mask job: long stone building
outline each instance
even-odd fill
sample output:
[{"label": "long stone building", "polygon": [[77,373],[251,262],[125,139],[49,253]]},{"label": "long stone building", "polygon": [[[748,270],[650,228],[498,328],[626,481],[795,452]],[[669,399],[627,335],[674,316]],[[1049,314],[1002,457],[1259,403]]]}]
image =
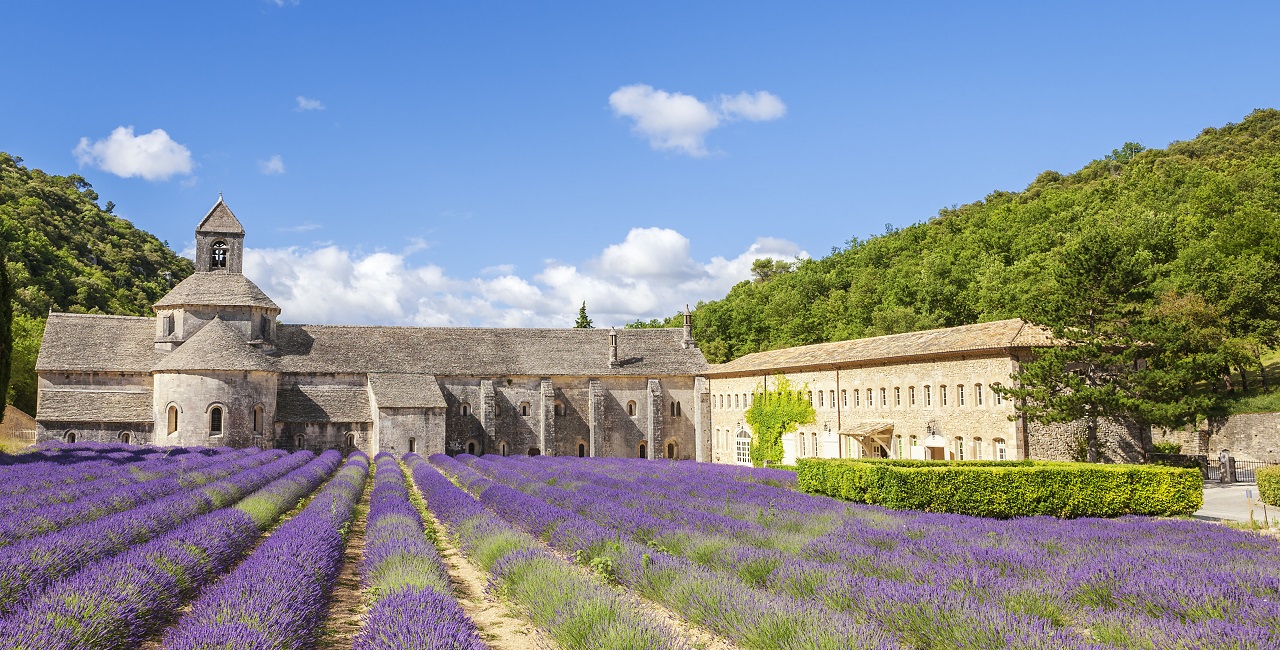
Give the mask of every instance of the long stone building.
[{"label": "long stone building", "polygon": [[154,305],[154,318],[56,313],[49,315],[37,364],[39,380],[38,426],[40,439],[116,441],[170,445],[214,445],[432,453],[447,452],[710,459],[710,407],[705,358],[693,343],[688,316],[683,329],[529,329],[389,327],[280,324],[280,308],[242,273],[244,228],[220,198],[196,228],[196,270]]},{"label": "long stone building", "polygon": [[[753,399],[781,374],[806,391],[818,417],[784,440],[785,463],[800,457],[955,459],[1071,459],[1079,450],[1079,426],[1035,427],[1018,418],[1013,404],[992,390],[1009,379],[1032,348],[1052,344],[1046,330],[1014,320],[760,352],[711,367],[693,342],[691,317],[687,312],[683,329],[576,329],[435,328],[280,324],[280,308],[242,272],[244,228],[220,198],[196,229],[196,270],[154,305],[154,318],[56,313],[49,315],[37,364],[39,383],[37,422],[39,439],[115,441],[169,445],[213,445],[433,453],[537,454],[688,459],[747,464],[751,433],[744,416]],[[1150,428],[1108,426],[1101,435],[1104,460],[1141,461],[1150,449]]]}]

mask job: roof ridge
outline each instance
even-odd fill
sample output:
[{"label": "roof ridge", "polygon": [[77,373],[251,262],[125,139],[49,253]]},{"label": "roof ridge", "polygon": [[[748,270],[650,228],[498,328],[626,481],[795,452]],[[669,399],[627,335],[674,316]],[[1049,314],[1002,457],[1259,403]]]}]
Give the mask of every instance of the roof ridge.
[{"label": "roof ridge", "polygon": [[[551,327],[496,327],[474,326],[433,326],[399,325],[353,324],[296,323],[281,323],[281,326],[292,327],[370,328],[390,328],[410,330],[475,331],[500,331],[504,332],[519,331],[537,331],[566,332],[586,329],[590,331],[598,331],[603,334],[607,334],[608,330],[597,328]],[[617,332],[646,332],[653,331],[682,333],[684,328],[623,328]]]},{"label": "roof ridge", "polygon": [[71,312],[50,312],[47,317],[78,317],[101,318],[128,320],[152,320],[155,316],[135,316],[110,314],[75,313]]}]

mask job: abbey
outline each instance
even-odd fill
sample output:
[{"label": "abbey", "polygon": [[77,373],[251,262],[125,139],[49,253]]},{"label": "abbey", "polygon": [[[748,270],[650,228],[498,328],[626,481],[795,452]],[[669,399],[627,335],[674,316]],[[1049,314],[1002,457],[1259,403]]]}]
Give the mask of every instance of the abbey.
[{"label": "abbey", "polygon": [[119,441],[168,445],[199,445],[378,452],[538,454],[711,460],[711,413],[706,360],[693,342],[688,314],[683,329],[520,329],[294,325],[279,323],[280,308],[242,272],[244,228],[221,198],[196,227],[196,270],[154,305],[155,318],[55,313],[49,315],[37,364],[39,391],[37,418],[40,439]]}]

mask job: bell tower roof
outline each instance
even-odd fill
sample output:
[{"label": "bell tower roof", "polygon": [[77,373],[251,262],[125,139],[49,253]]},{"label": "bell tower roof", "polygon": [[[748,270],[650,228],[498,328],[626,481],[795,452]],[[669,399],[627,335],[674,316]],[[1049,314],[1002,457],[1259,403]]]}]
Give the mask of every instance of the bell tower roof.
[{"label": "bell tower roof", "polygon": [[209,211],[197,227],[196,234],[227,234],[244,236],[245,232],[242,225],[224,202],[221,193],[218,200]]}]

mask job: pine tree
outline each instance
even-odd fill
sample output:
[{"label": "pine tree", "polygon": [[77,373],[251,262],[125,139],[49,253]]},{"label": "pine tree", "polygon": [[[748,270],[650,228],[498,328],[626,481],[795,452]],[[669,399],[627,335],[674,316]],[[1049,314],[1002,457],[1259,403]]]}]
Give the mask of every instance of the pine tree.
[{"label": "pine tree", "polygon": [[587,313],[585,300],[581,306],[579,312],[574,328],[585,328],[587,329],[594,328],[593,323]]}]

